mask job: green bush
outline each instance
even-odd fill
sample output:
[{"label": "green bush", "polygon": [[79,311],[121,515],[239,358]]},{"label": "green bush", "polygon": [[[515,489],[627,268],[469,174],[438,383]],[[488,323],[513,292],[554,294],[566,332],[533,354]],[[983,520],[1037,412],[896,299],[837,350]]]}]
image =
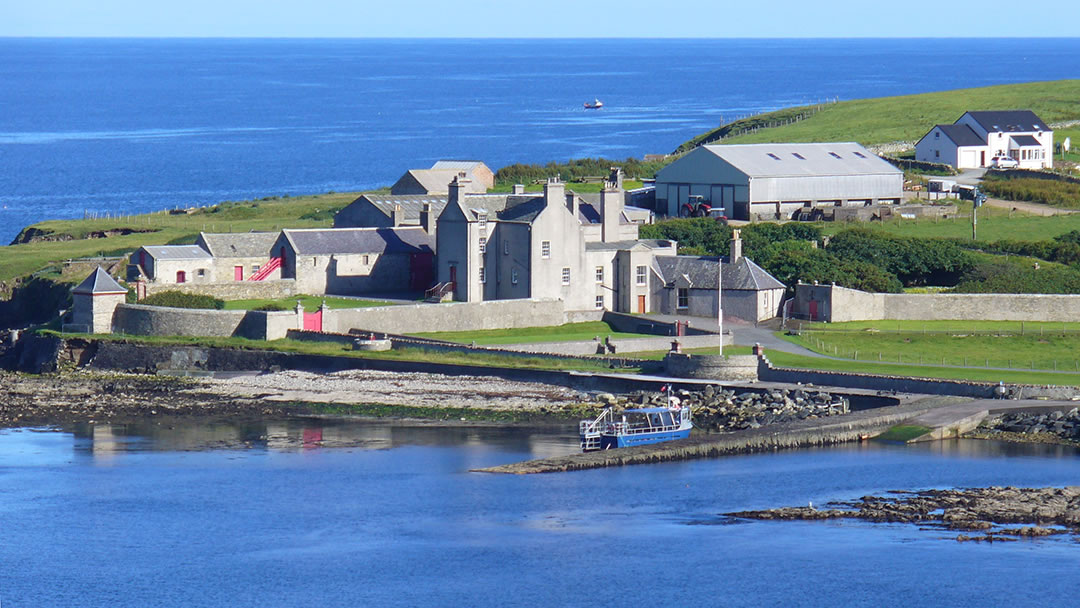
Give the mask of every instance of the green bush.
[{"label": "green bush", "polygon": [[963,279],[952,291],[959,293],[1039,293],[1072,294],[1080,293],[1080,272],[1070,267],[1046,267],[1037,269],[1032,265],[1008,261],[999,261],[995,260],[978,264],[964,275]]},{"label": "green bush", "polygon": [[251,310],[258,311],[286,311],[291,309],[286,306],[279,303],[272,302],[256,307]]},{"label": "green bush", "polygon": [[954,285],[976,264],[973,255],[953,241],[942,239],[892,236],[864,228],[854,228],[839,232],[830,240],[828,251],[842,260],[853,262],[867,262],[898,278],[906,286],[935,285]]},{"label": "green bush", "polygon": [[206,295],[191,294],[178,291],[165,291],[145,297],[139,304],[151,306],[197,309],[223,309],[225,304],[223,300]]},{"label": "green bush", "polygon": [[1063,181],[1025,177],[992,176],[984,180],[981,187],[983,191],[992,197],[1015,201],[1033,202],[1069,208],[1080,208],[1080,184]]}]

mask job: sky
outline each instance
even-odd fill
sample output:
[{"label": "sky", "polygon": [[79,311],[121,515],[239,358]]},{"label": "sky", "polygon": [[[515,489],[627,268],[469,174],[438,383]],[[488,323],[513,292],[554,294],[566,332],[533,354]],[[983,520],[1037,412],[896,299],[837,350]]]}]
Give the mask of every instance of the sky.
[{"label": "sky", "polygon": [[0,0],[0,36],[123,37],[400,37],[504,38],[675,37],[1076,37],[1075,19],[1046,19],[1046,15],[1078,15],[1075,0],[1043,0],[1033,13],[1027,3],[997,0],[910,0],[900,3],[871,0],[770,0],[753,2],[722,0],[531,0],[165,0]]}]

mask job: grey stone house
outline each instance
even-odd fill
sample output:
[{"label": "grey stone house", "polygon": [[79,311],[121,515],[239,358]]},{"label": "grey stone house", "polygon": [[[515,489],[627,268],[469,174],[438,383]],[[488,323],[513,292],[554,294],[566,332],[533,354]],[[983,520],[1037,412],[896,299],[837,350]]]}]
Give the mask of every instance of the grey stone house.
[{"label": "grey stone house", "polygon": [[392,228],[308,229],[282,230],[272,249],[274,256],[281,258],[281,279],[294,279],[298,293],[351,295],[411,291],[422,291],[431,285],[433,278],[434,236],[419,226]]},{"label": "grey stone house", "polygon": [[128,291],[98,266],[88,277],[72,290],[72,309],[71,322],[63,327],[65,331],[78,331],[95,334],[112,332],[113,314],[116,307],[125,302]]},{"label": "grey stone house", "polygon": [[[269,261],[271,248],[280,233],[274,232],[251,232],[247,233],[200,233],[194,245],[180,245],[142,246],[130,255],[127,273],[128,281],[141,279],[154,284],[177,284],[194,283],[205,284],[230,282],[247,280]],[[279,278],[277,271],[266,278]]]},{"label": "grey stone house", "polygon": [[439,282],[451,287],[454,300],[473,302],[517,298],[561,299],[568,310],[603,309],[644,313],[650,310],[648,270],[657,255],[675,255],[675,241],[638,240],[638,225],[624,213],[625,196],[616,172],[593,203],[567,190],[556,178],[548,181],[542,195],[527,193],[518,186],[511,194],[489,195],[469,195],[468,177],[459,176],[451,183],[447,205],[436,222],[438,252],[437,273]]},{"label": "grey stone house", "polygon": [[433,223],[446,206],[448,196],[423,194],[418,195],[364,194],[334,215],[333,228],[351,228],[372,227],[387,228],[399,226],[421,226],[426,223]]},{"label": "grey stone house", "polygon": [[[754,262],[741,255],[741,243],[737,236],[732,240],[731,253],[727,258],[687,256],[657,257],[653,268],[656,278],[653,291],[654,310],[666,314],[706,317],[717,317],[718,280],[722,282],[722,302],[724,316],[755,322],[768,320],[780,314],[786,287]],[[722,276],[717,271],[718,262]]]}]

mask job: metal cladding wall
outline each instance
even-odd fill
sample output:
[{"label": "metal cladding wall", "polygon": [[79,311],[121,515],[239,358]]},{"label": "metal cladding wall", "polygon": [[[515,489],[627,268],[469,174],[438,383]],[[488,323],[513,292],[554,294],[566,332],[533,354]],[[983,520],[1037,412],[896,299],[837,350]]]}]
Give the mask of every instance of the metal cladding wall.
[{"label": "metal cladding wall", "polygon": [[862,200],[895,199],[902,199],[903,183],[903,174],[898,172],[890,174],[793,176],[789,177],[764,177],[752,179],[750,187],[751,203],[778,201]]}]

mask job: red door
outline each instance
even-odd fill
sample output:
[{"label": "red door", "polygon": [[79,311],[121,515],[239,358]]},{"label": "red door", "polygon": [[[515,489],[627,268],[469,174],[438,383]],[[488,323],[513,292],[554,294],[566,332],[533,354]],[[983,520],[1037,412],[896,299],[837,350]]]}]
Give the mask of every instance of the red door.
[{"label": "red door", "polygon": [[816,321],[818,317],[818,303],[814,300],[809,300],[809,320]]},{"label": "red door", "polygon": [[243,281],[243,266],[239,265],[234,266],[234,281]]},{"label": "red door", "polygon": [[321,309],[311,313],[304,312],[304,330],[307,331],[322,332],[322,311]]},{"label": "red door", "polygon": [[176,283],[185,283],[186,281],[186,272],[182,270],[176,272]]}]

